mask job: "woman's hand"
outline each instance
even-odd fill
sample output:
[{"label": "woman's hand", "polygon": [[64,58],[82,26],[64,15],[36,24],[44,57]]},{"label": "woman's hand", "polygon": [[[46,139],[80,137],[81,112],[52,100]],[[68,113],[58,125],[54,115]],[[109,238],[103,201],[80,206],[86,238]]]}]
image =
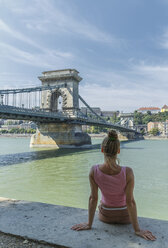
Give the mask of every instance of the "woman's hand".
[{"label": "woman's hand", "polygon": [[80,223],[82,224],[77,224],[71,227],[72,230],[80,231],[83,230],[87,230],[91,229],[91,226],[87,223]]},{"label": "woman's hand", "polygon": [[142,230],[135,232],[135,234],[147,240],[155,241],[156,239],[156,237],[148,230]]}]

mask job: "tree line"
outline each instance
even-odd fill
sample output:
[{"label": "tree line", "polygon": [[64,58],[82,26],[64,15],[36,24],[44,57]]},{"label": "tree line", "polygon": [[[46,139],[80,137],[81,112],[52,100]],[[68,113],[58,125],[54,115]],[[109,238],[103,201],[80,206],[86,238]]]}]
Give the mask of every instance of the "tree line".
[{"label": "tree line", "polygon": [[36,132],[36,130],[31,128],[30,129],[18,128],[13,128],[9,130],[3,129],[0,130],[0,133],[3,134],[7,133],[12,134],[32,134]]},{"label": "tree line", "polygon": [[[138,125],[147,124],[150,122],[166,122],[164,121],[168,120],[168,112],[160,112],[156,114],[153,114],[149,111],[145,114],[135,111],[134,114],[134,125]],[[103,127],[91,126],[93,127],[89,127],[87,131],[89,133],[94,133],[107,132],[108,130],[108,128]],[[115,124],[116,123],[120,121],[120,117],[119,117],[115,115],[114,117],[106,117],[105,120],[111,122]],[[159,130],[158,128],[154,128],[150,133],[154,135],[158,135],[159,134]]]},{"label": "tree line", "polygon": [[134,114],[134,124],[137,125],[142,124],[146,124],[150,122],[166,122],[164,121],[168,120],[168,112],[160,112],[156,114],[151,114],[151,112],[149,111],[145,114],[143,114],[139,112],[135,111]]}]

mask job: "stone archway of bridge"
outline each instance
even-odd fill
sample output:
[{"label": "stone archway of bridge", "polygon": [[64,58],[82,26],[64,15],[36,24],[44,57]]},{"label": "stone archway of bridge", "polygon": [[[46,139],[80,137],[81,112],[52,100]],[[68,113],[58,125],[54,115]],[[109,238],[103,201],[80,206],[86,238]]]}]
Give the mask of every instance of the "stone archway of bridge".
[{"label": "stone archway of bridge", "polygon": [[52,112],[62,111],[66,108],[67,102],[66,103],[67,98],[66,93],[62,90],[58,89],[60,90],[55,90],[51,91],[50,100],[49,99],[50,103],[50,108]]}]

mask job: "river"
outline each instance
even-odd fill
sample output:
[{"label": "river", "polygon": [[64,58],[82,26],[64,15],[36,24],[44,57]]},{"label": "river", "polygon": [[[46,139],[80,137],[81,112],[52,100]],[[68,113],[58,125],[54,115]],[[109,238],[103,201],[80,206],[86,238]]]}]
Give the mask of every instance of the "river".
[{"label": "river", "polygon": [[[92,149],[37,149],[29,148],[30,138],[22,138],[0,137],[0,196],[31,201],[36,201],[54,204],[83,208],[87,208],[88,204],[88,199],[90,191],[88,179],[89,170],[93,164],[103,163],[103,155],[100,151],[100,147],[101,139],[92,139],[93,145]],[[168,220],[168,144],[168,140],[140,140],[142,141],[124,142],[121,145],[120,164],[124,166],[128,166],[133,168],[135,176],[135,199],[137,203],[139,216]]]}]

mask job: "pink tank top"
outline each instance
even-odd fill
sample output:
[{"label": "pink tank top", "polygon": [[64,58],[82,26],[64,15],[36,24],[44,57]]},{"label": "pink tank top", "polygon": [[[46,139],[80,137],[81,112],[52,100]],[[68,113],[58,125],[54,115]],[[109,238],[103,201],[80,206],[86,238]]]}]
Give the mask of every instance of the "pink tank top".
[{"label": "pink tank top", "polygon": [[125,192],[126,184],[126,167],[122,167],[120,173],[116,175],[108,175],[104,173],[99,169],[99,165],[95,165],[94,168],[94,179],[99,188],[100,188],[102,194],[101,203],[108,207],[119,207],[126,206],[126,196]]}]

